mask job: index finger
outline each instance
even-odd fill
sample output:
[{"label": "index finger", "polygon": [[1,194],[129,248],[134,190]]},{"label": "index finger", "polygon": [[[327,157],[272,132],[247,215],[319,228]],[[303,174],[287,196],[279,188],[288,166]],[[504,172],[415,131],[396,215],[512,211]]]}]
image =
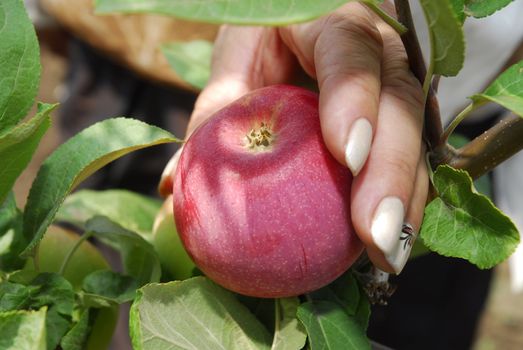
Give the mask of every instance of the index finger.
[{"label": "index finger", "polygon": [[325,143],[332,155],[342,164],[346,164],[354,175],[358,175],[366,161],[371,147],[378,111],[381,82],[381,67],[382,45],[381,36],[369,11],[360,3],[350,3],[321,20],[306,24],[292,26],[280,30],[281,36],[297,56],[306,71],[317,78],[320,91],[320,115],[322,131]]}]

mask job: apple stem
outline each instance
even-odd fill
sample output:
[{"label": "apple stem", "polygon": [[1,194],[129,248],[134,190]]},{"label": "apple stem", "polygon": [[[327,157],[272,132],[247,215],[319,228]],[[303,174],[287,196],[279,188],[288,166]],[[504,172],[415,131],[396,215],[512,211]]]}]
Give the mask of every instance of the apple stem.
[{"label": "apple stem", "polygon": [[64,259],[60,268],[58,272],[61,275],[63,275],[72,257],[77,250],[83,242],[92,236],[92,232],[88,232],[84,234],[80,237],[80,238],[70,250]]}]

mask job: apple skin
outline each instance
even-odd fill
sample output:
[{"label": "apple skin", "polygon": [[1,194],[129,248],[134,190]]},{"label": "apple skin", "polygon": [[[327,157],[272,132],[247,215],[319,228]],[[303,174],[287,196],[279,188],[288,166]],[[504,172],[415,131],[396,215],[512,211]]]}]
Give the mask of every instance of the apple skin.
[{"label": "apple skin", "polygon": [[[69,252],[77,243],[81,237],[74,232],[52,225],[48,229],[39,245],[39,272],[51,272],[58,273],[63,262]],[[72,285],[75,290],[81,289],[83,279],[92,272],[100,270],[110,269],[109,264],[97,248],[88,241],[84,241],[75,252],[71,258],[63,275]],[[34,270],[34,263],[28,260],[24,269],[27,270]]]},{"label": "apple skin", "polygon": [[173,211],[173,200],[171,194],[165,201],[155,219],[153,227],[153,244],[162,265],[162,269],[168,272],[171,278],[175,280],[183,280],[192,277],[195,266],[193,262],[188,255],[182,244],[175,226]]},{"label": "apple skin", "polygon": [[[174,175],[174,214],[177,228],[185,248],[197,266],[210,278],[226,288],[245,295],[272,298],[294,296],[318,289],[334,280],[349,268],[362,252],[363,246],[354,231],[350,216],[350,193],[352,178],[350,171],[334,159],[323,142],[319,119],[317,94],[301,88],[283,85],[276,85],[251,92],[217,112],[196,130],[186,142]],[[246,135],[252,130],[258,130],[262,122],[269,125],[273,136],[272,143],[266,148],[248,148]]]}]

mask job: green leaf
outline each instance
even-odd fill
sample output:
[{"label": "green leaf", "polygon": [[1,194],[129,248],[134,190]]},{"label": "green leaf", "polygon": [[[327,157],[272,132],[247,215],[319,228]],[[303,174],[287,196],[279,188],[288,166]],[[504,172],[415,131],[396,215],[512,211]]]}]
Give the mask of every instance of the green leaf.
[{"label": "green leaf", "polygon": [[450,0],[450,3],[454,12],[454,13],[459,20],[461,24],[463,24],[465,20],[466,17],[464,11],[464,1],[466,0]]},{"label": "green leaf", "polygon": [[32,295],[38,291],[38,288],[33,286],[26,286],[16,283],[15,283],[5,281],[0,283],[0,312],[10,311],[25,308],[31,301]]},{"label": "green leaf", "polygon": [[489,101],[494,102],[506,108],[523,117],[523,61],[521,61],[510,67],[491,83],[483,93],[477,94],[470,97],[473,101],[474,104],[478,105],[489,102]]},{"label": "green leaf", "polygon": [[48,311],[46,319],[47,346],[48,349],[55,349],[60,343],[60,341],[70,328],[72,324],[71,317],[66,315],[60,314],[56,308],[52,307]]},{"label": "green leaf", "polygon": [[370,304],[367,296],[363,289],[360,281],[356,278],[352,272],[348,271],[328,285],[320,289],[309,294],[310,298],[315,301],[327,301],[335,303],[342,307],[349,316],[354,316],[364,330],[366,330],[370,316]]},{"label": "green leaf", "polygon": [[362,328],[366,331],[368,328],[369,323],[371,314],[371,307],[369,299],[366,293],[362,290],[360,292],[360,299],[355,315],[354,314],[355,319]]},{"label": "green leaf", "polygon": [[420,234],[426,246],[430,249],[444,256],[463,258],[483,269],[495,266],[510,256],[519,243],[519,234],[511,220],[495,207],[489,198],[476,192],[473,187],[471,177],[464,171],[454,169],[448,166],[439,166],[434,174],[434,185],[439,195],[425,209],[425,214]]},{"label": "green leaf", "polygon": [[196,40],[188,42],[173,42],[163,46],[162,50],[173,70],[185,81],[196,88],[203,89],[209,80],[211,68],[211,60],[213,48],[213,44],[204,40]]},{"label": "green leaf", "polygon": [[50,123],[49,113],[56,108],[57,105],[43,104],[39,104],[36,116],[24,123],[19,124],[0,137],[0,159],[2,159],[2,166],[0,169],[0,203],[4,199],[7,194],[12,188],[16,180],[29,163],[41,139],[49,127]]},{"label": "green leaf", "polygon": [[236,298],[253,314],[255,318],[259,320],[271,334],[274,333],[275,327],[275,318],[276,304],[275,304],[278,299],[266,298],[261,298],[251,297],[235,293]]},{"label": "green leaf", "polygon": [[271,345],[271,350],[291,350],[302,349],[305,344],[307,336],[302,324],[298,320],[296,314],[300,302],[297,297],[292,298],[276,299],[275,304],[276,313],[275,314],[275,328],[272,346]]},{"label": "green leaf", "polygon": [[37,350],[46,349],[46,331],[45,327],[46,313],[46,308],[44,307],[37,311],[32,311],[20,310],[0,313],[0,349],[11,350]]},{"label": "green leaf", "polygon": [[355,315],[360,301],[360,289],[358,281],[351,272],[347,272],[328,285],[314,292],[310,293],[311,298],[315,300],[321,300],[334,302],[343,307],[348,314]]},{"label": "green leaf", "polygon": [[127,230],[119,225],[104,217],[97,216],[86,222],[86,230],[91,233],[101,241],[115,249],[121,253],[123,265],[125,273],[135,278],[139,286],[141,286],[149,282],[155,282],[159,281],[161,274],[161,269],[159,259],[152,245],[146,241],[137,233]]},{"label": "green leaf", "polygon": [[72,320],[72,315],[74,304],[74,293],[72,285],[64,278],[58,274],[48,273],[42,273],[37,276],[28,286],[7,282],[0,283],[0,288],[3,292],[0,301],[0,310],[3,311],[18,309],[39,309],[44,306],[48,307],[46,318],[46,327],[47,349],[53,349],[59,344],[60,340],[70,327]]},{"label": "green leaf", "polygon": [[39,47],[34,28],[26,13],[22,0],[1,0],[0,5],[0,103],[0,136],[15,125],[27,114],[32,105],[38,89],[40,78],[40,66]]},{"label": "green leaf", "polygon": [[56,220],[61,221],[70,222],[81,228],[85,228],[85,222],[95,216],[103,215],[126,229],[139,233],[143,238],[150,239],[155,218],[161,206],[161,202],[155,199],[136,193],[124,190],[109,190],[103,191],[85,190],[81,190],[67,197],[56,216]]},{"label": "green leaf", "polygon": [[60,342],[60,345],[63,350],[81,350],[85,349],[85,346],[88,339],[89,333],[91,329],[90,322],[90,310],[86,309],[81,313],[79,320],[75,324],[63,337]]},{"label": "green leaf", "polygon": [[[1,201],[0,210],[0,236],[4,235],[12,226],[12,222],[16,219],[20,212],[17,208],[15,198],[13,192],[9,192],[6,199]],[[2,251],[0,248],[0,255]]]},{"label": "green leaf", "polygon": [[28,308],[39,308],[43,306],[55,305],[59,313],[69,316],[72,312],[74,303],[74,293],[71,284],[60,275],[53,273],[41,273],[26,286],[17,283],[7,282],[0,283],[0,289],[2,292],[0,299],[0,311],[7,311],[15,309]]},{"label": "green leaf", "polygon": [[39,273],[37,271],[31,270],[19,270],[9,273],[7,280],[8,281],[14,283],[20,284],[27,285],[33,280],[36,278]]},{"label": "green leaf", "polygon": [[465,53],[465,46],[464,35],[461,22],[455,12],[454,8],[451,4],[450,0],[440,0],[436,1],[428,0],[420,0],[429,28],[429,32],[431,44],[431,64],[434,74],[439,74],[445,76],[453,76],[457,75],[463,66]]},{"label": "green leaf", "polygon": [[229,350],[270,349],[271,337],[263,326],[235,297],[232,293],[218,286],[204,277],[197,277],[182,281],[176,281],[163,284],[149,284],[138,291],[138,295],[131,308],[130,319],[130,331],[134,349],[225,349]]},{"label": "green leaf", "polygon": [[70,327],[72,322],[72,315],[74,304],[74,293],[72,285],[64,278],[58,274],[44,273],[39,275],[31,282],[31,286],[39,287],[38,292],[33,295],[30,302],[26,307],[35,308],[39,308],[43,306],[48,306],[46,321],[47,349],[54,349],[60,343],[60,339],[64,336]]},{"label": "green leaf", "polygon": [[486,17],[501,9],[506,6],[514,0],[465,0],[465,11],[468,16],[472,16],[478,18]]},{"label": "green leaf", "polygon": [[180,141],[166,131],[133,119],[117,118],[106,120],[95,124],[79,133],[63,144],[43,163],[31,188],[24,216],[24,235],[30,242],[22,254],[26,256],[33,254],[34,249],[43,236],[67,194],[86,178],[96,171],[110,162],[124,155],[136,150],[160,144]]},{"label": "green leaf", "polygon": [[104,306],[109,306],[122,303],[133,300],[136,294],[136,290],[139,286],[135,278],[117,273],[109,270],[100,270],[92,273],[84,279],[82,289],[87,293],[97,297],[103,298],[106,303]]},{"label": "green leaf", "polygon": [[[248,24],[271,25],[280,25],[311,20],[333,11],[349,0],[307,0],[298,2],[291,0],[268,1],[264,0],[245,0],[241,1],[229,0],[174,1],[170,0],[96,0],[96,13],[124,12],[129,13],[155,13],[172,16],[184,19],[214,23]],[[380,3],[377,1],[367,1],[373,3]]]},{"label": "green leaf", "polygon": [[22,231],[23,215],[21,211],[17,208],[14,196],[11,191],[0,207],[0,271],[8,272],[16,270],[22,267],[25,261],[19,257],[19,254],[24,247],[25,243],[23,237]]},{"label": "green leaf", "polygon": [[335,303],[326,301],[314,301],[307,302],[299,306],[297,314],[298,318],[306,328],[310,344],[312,349],[329,349],[336,350],[340,349],[353,350],[357,350],[370,349],[370,344],[362,327],[355,318],[347,314],[341,306]]}]

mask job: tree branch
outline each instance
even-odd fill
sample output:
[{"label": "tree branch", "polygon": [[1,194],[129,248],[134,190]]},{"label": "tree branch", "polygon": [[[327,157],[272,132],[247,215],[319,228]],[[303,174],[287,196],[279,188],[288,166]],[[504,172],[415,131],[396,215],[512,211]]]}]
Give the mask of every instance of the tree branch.
[{"label": "tree branch", "polygon": [[[434,169],[441,164],[448,164],[454,168],[466,170],[475,179],[490,171],[499,164],[513,155],[523,149],[523,118],[513,114],[503,119],[497,124],[466,145],[459,149],[455,149],[447,144],[446,139],[443,135],[443,131],[437,98],[432,83],[429,89],[425,105],[424,124],[424,138],[429,148],[431,165]],[[410,69],[419,81],[423,84],[427,71],[416,33],[408,0],[394,0],[395,6],[399,21],[408,29],[401,37],[403,43],[408,56]]]},{"label": "tree branch", "polygon": [[454,149],[450,147],[447,156],[443,158],[438,162],[441,164],[446,163],[455,168],[466,170],[474,180],[488,172],[504,161],[523,149],[523,118],[511,113],[506,117],[502,120],[479,136],[464,146],[459,149]]},{"label": "tree branch", "polygon": [[[408,29],[406,33],[401,36],[402,41],[408,56],[410,68],[413,73],[422,85],[426,76],[426,67],[416,33],[408,0],[395,0],[395,6],[399,21]],[[424,121],[424,138],[427,143],[430,150],[433,151],[441,148],[441,136],[443,131],[439,109],[439,105],[432,85],[429,89],[425,106]]]}]

